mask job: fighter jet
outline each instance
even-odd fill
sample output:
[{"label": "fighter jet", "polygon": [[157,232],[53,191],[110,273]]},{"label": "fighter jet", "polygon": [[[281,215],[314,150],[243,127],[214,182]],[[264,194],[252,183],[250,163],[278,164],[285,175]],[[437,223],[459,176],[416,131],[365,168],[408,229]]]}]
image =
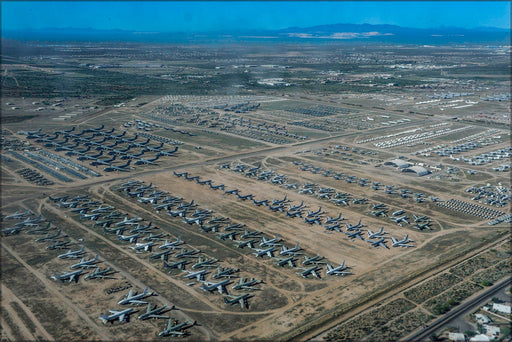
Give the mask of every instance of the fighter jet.
[{"label": "fighter jet", "polygon": [[230,304],[232,305],[240,303],[242,309],[247,308],[248,308],[248,303],[247,299],[252,297],[250,294],[246,293],[239,296],[225,295],[224,300],[225,304]]},{"label": "fighter jet", "polygon": [[329,264],[327,264],[327,269],[326,274],[329,275],[343,275],[341,276],[352,274],[351,272],[344,271],[349,268],[351,268],[349,266],[345,266],[345,261],[343,261],[343,262],[340,266],[336,267],[334,267]]},{"label": "fighter jet", "polygon": [[100,315],[99,319],[105,324],[108,322],[112,322],[112,323],[116,320],[123,321],[127,321],[129,314],[133,313],[133,308],[129,308],[121,311],[111,310],[108,311],[112,314],[108,316],[102,313]]},{"label": "fighter jet", "polygon": [[172,318],[169,318],[168,324],[166,329],[159,333],[159,336],[168,336],[170,335],[174,337],[180,336],[184,336],[185,334],[184,330],[196,324],[196,322],[185,321],[185,322],[178,324],[173,324]]},{"label": "fighter jet", "polygon": [[55,273],[50,277],[55,280],[60,280],[63,282],[67,279],[69,279],[69,282],[72,282],[74,279],[76,283],[77,282],[80,275],[82,274],[83,270],[82,269],[72,272],[65,272],[60,275],[58,275]]},{"label": "fighter jet", "polygon": [[136,305],[142,304],[146,304],[148,303],[140,300],[146,297],[150,296],[154,293],[149,292],[149,288],[147,286],[144,291],[138,294],[134,295],[132,290],[130,289],[129,293],[122,299],[118,302],[119,305],[132,304],[138,304]]},{"label": "fighter jet", "polygon": [[168,316],[161,315],[164,311],[168,311],[174,309],[174,305],[168,310],[165,309],[169,308],[165,305],[159,308],[155,307],[153,310],[151,303],[148,303],[147,311],[143,314],[139,315],[138,318],[140,320],[144,320],[152,318],[155,319],[167,319],[170,317]]}]

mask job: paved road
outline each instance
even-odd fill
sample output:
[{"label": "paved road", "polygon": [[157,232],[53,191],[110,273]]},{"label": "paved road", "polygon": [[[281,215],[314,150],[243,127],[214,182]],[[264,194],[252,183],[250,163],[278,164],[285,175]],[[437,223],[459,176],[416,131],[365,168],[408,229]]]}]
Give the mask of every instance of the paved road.
[{"label": "paved road", "polygon": [[511,278],[507,277],[481,293],[456,307],[443,316],[438,319],[426,328],[403,338],[402,341],[428,341],[430,335],[431,335],[444,326],[457,318],[458,316],[467,314],[475,308],[484,304],[498,292],[507,286],[510,286],[511,282]]}]

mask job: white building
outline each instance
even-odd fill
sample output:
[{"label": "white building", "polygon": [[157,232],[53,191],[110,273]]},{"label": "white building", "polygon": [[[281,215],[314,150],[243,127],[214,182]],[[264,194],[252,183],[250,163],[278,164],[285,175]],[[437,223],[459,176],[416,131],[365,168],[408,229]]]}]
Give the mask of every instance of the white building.
[{"label": "white building", "polygon": [[475,314],[475,317],[478,323],[482,324],[486,324],[491,322],[491,320],[488,316],[481,314]]},{"label": "white building", "polygon": [[478,334],[480,335],[476,335],[469,340],[471,342],[485,342],[490,341],[489,337],[483,334]]},{"label": "white building", "polygon": [[511,306],[509,305],[500,304],[494,303],[493,306],[493,310],[503,313],[511,315]]},{"label": "white building", "polygon": [[464,342],[466,341],[466,336],[464,334],[460,333],[449,333],[449,336],[448,336],[451,341]]}]

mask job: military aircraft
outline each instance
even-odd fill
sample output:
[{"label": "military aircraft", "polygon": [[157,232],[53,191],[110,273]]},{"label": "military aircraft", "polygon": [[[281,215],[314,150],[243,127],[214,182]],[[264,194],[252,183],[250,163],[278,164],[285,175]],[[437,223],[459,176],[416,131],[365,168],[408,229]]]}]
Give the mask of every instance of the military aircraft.
[{"label": "military aircraft", "polygon": [[129,164],[130,166],[131,160],[132,159],[128,160],[126,164],[117,166],[112,164],[109,164],[106,168],[102,169],[107,172],[120,171],[124,172],[128,172],[130,169],[128,168]]},{"label": "military aircraft", "polygon": [[263,257],[261,256],[267,255],[272,258],[273,256],[273,252],[275,249],[276,248],[272,246],[266,249],[253,249],[257,252],[251,253],[258,257]]},{"label": "military aircraft", "polygon": [[33,219],[27,218],[24,221],[20,222],[14,224],[14,226],[38,226],[39,224],[40,221],[41,223],[44,219],[43,220],[42,215],[37,216],[39,217]]},{"label": "military aircraft", "polygon": [[324,225],[326,231],[331,232],[334,230],[335,230],[341,233],[342,232],[341,227],[339,223],[335,223],[337,224],[329,225]]},{"label": "military aircraft", "polygon": [[175,257],[176,258],[185,258],[196,257],[194,256],[202,251],[196,249],[188,251],[188,250],[182,248],[180,253],[176,254]]},{"label": "military aircraft", "polygon": [[415,224],[416,223],[419,222],[426,221],[428,220],[428,216],[425,215],[421,216],[413,215],[414,219]]},{"label": "military aircraft", "polygon": [[406,211],[404,210],[398,210],[392,213],[393,216],[397,216],[401,215]]},{"label": "military aircraft", "polygon": [[394,221],[394,222],[400,224],[402,222],[404,222],[408,224],[410,223],[407,221],[407,217],[408,216],[404,215],[403,216],[391,219]]},{"label": "military aircraft", "polygon": [[258,284],[263,283],[263,281],[253,278],[245,280],[242,276],[239,281],[239,282],[232,286],[232,289],[237,290],[243,289],[251,291],[254,290],[261,290],[258,288],[253,286]]},{"label": "military aircraft", "polygon": [[244,235],[243,233],[240,237],[241,239],[257,237],[257,236],[262,234],[263,233],[259,231],[255,231],[249,232],[246,230],[245,229]]},{"label": "military aircraft", "polygon": [[153,222],[149,222],[146,226],[140,226],[140,223],[137,223],[137,227],[131,230],[130,229],[130,233],[135,233],[139,232],[142,233],[146,233],[147,230],[153,228],[152,223]]},{"label": "military aircraft", "polygon": [[232,241],[234,242],[238,245],[234,245],[239,248],[243,248],[247,246],[251,247],[249,248],[254,248],[254,243],[258,242],[258,240],[256,239],[252,239],[244,241],[240,240],[236,240]]},{"label": "military aircraft", "polygon": [[174,249],[178,247],[180,245],[184,243],[185,242],[181,240],[181,237],[178,237],[176,241],[170,242],[167,241],[169,240],[165,240],[165,242],[157,248],[160,249]]},{"label": "military aircraft", "polygon": [[137,215],[135,216],[137,217],[130,219],[126,216],[123,221],[116,223],[115,226],[132,225],[134,225],[139,224],[137,223],[141,221],[144,220]]},{"label": "military aircraft", "polygon": [[253,198],[253,203],[258,206],[264,205],[265,206],[269,206],[268,199],[263,199],[265,200],[258,201],[254,199]]},{"label": "military aircraft", "polygon": [[387,216],[385,217],[389,216],[387,214],[388,209],[384,208],[386,209],[375,210],[377,211],[371,211],[371,214],[377,217],[380,216]]},{"label": "military aircraft", "polygon": [[166,329],[159,333],[159,336],[167,336],[171,335],[176,337],[177,336],[184,336],[185,334],[184,330],[196,324],[196,322],[185,321],[185,322],[178,324],[173,324],[172,318],[169,318],[168,324],[166,328]]},{"label": "military aircraft", "polygon": [[150,242],[144,243],[136,243],[135,246],[130,246],[130,248],[135,249],[133,250],[139,251],[143,249],[145,251],[150,251],[151,253],[152,247],[155,243],[156,242],[151,241]]},{"label": "military aircraft", "polygon": [[353,273],[346,271],[344,271],[350,268],[349,266],[345,266],[345,261],[343,261],[343,262],[340,266],[336,267],[334,267],[327,263],[327,269],[326,274],[329,275],[348,275]]},{"label": "military aircraft", "polygon": [[[155,306],[153,310],[151,303],[148,303],[148,305],[147,309],[145,313],[138,316],[139,321],[140,320],[144,320],[152,318],[155,319],[167,319],[170,317],[168,316],[160,315],[168,308],[167,305],[163,305],[162,307],[158,308]],[[168,309],[171,310],[175,308],[173,305],[172,307]]]},{"label": "military aircraft", "polygon": [[101,212],[97,213],[93,213],[89,214],[80,213],[80,218],[84,219],[89,218],[90,220],[94,220],[94,221],[98,219],[102,214]]},{"label": "military aircraft", "polygon": [[277,260],[276,264],[279,266],[284,267],[285,265],[289,265],[291,267],[295,267],[294,260],[295,262],[295,257],[293,256],[286,258],[273,258]]},{"label": "military aircraft", "polygon": [[356,238],[358,238],[364,241],[365,239],[361,236],[362,232],[360,231],[354,231],[356,232],[348,233],[350,232],[345,232],[346,235],[347,233],[347,237],[353,240]]},{"label": "military aircraft", "polygon": [[210,267],[216,267],[218,266],[213,264],[217,263],[218,259],[213,258],[204,260],[202,257],[199,257],[198,262],[192,266],[192,269],[197,269],[205,267],[207,268]]},{"label": "military aircraft", "polygon": [[277,246],[282,245],[277,242],[281,241],[281,237],[280,239],[277,233],[276,235],[273,239],[267,240],[263,236],[262,239],[263,240],[259,245],[260,247],[273,246]]},{"label": "military aircraft", "polygon": [[24,230],[24,226],[13,226],[15,227],[6,228],[2,229],[2,235],[6,236],[9,235],[13,235],[18,234],[23,228]]},{"label": "military aircraft", "polygon": [[22,130],[17,132],[17,134],[22,135],[30,136],[31,135],[35,135],[40,132],[41,132],[42,128],[37,129],[39,130],[31,131],[24,131]]},{"label": "military aircraft", "polygon": [[159,165],[156,163],[153,162],[157,160],[158,160],[160,156],[161,155],[157,154],[156,155],[154,158],[150,159],[140,158],[134,162],[134,165]]},{"label": "military aircraft", "polygon": [[310,258],[304,255],[305,259],[302,263],[303,265],[316,264],[324,264],[327,262],[320,261],[324,259],[324,257],[319,255],[317,255],[315,256]]},{"label": "military aircraft", "polygon": [[105,324],[108,322],[112,322],[112,323],[116,320],[123,321],[127,321],[129,314],[133,313],[133,308],[129,308],[121,311],[111,310],[108,311],[112,314],[108,316],[102,313],[100,315],[99,319]]},{"label": "military aircraft", "polygon": [[61,237],[65,237],[68,235],[62,235],[62,230],[58,230],[56,234],[52,235],[51,235],[48,233],[47,232],[46,236],[39,238],[35,240],[37,242],[52,241],[57,239]]},{"label": "military aircraft", "polygon": [[297,251],[302,250],[301,246],[300,248],[299,246],[299,242],[297,242],[296,246],[292,248],[287,249],[285,246],[282,246],[282,249],[279,254],[282,255],[294,255],[304,254]]},{"label": "military aircraft", "polygon": [[45,248],[48,250],[62,249],[69,248],[69,246],[68,245],[72,242],[69,240],[65,240],[67,241],[57,241],[50,245]]},{"label": "military aircraft", "polygon": [[17,211],[13,214],[8,215],[3,217],[3,219],[25,219],[25,216],[29,214],[30,214],[30,210],[27,209],[25,212],[19,212]]},{"label": "military aircraft", "polygon": [[298,272],[296,273],[300,275],[305,278],[306,278],[310,275],[312,275],[318,278],[320,278],[320,274],[317,271],[321,268],[317,265],[315,265],[309,268],[302,268],[298,267],[298,269],[302,269],[304,271],[300,272]]},{"label": "military aircraft", "polygon": [[227,295],[225,295],[224,300],[225,304],[230,304],[232,305],[240,303],[242,309],[247,308],[248,308],[248,298],[254,297],[249,294],[250,293],[246,293],[239,296]]},{"label": "military aircraft", "polygon": [[392,247],[414,247],[414,245],[410,245],[406,243],[410,242],[414,242],[414,241],[409,239],[407,234],[402,240],[398,240],[393,237],[391,238],[393,243],[392,242]]},{"label": "military aircraft", "polygon": [[368,242],[373,246],[377,248],[380,246],[387,248],[385,249],[389,249],[389,248],[385,243],[386,241],[384,237],[382,237],[378,240],[365,240]]},{"label": "military aircraft", "polygon": [[215,279],[225,277],[229,278],[233,277],[237,277],[234,273],[241,271],[232,267],[223,269],[220,267],[217,268],[217,273],[215,273],[212,277],[212,279]]},{"label": "military aircraft", "polygon": [[146,297],[150,296],[154,293],[149,292],[149,288],[147,286],[144,291],[138,294],[134,295],[132,290],[130,289],[129,293],[122,299],[118,302],[119,305],[132,304],[138,304],[136,305],[142,304],[146,304],[148,303],[140,300]]},{"label": "military aircraft", "polygon": [[337,223],[341,220],[344,220],[341,213],[337,216],[339,217],[334,217],[332,218],[328,216],[327,216],[325,221],[324,224]]},{"label": "military aircraft", "polygon": [[230,281],[229,279],[226,279],[216,283],[205,281],[203,281],[203,285],[201,287],[204,291],[208,291],[210,292],[216,290],[218,290],[220,294],[226,293],[227,295],[227,291],[225,287]]},{"label": "military aircraft", "polygon": [[94,166],[104,165],[108,166],[112,164],[109,164],[117,158],[118,157],[114,155],[112,158],[106,160],[102,160],[98,158],[97,158],[93,161],[88,164]]},{"label": "military aircraft", "polygon": [[155,240],[160,241],[164,240],[163,237],[166,236],[166,233],[162,233],[156,234],[151,233],[143,238],[142,237],[142,241],[151,241]]},{"label": "military aircraft", "polygon": [[370,239],[377,238],[381,238],[384,236],[381,236],[388,233],[384,231],[384,227],[380,227],[382,228],[380,230],[376,232],[372,232],[371,230],[367,230],[369,240]]},{"label": "military aircraft", "polygon": [[85,280],[90,279],[116,279],[116,278],[109,275],[115,272],[112,268],[109,267],[103,270],[102,271],[100,267],[96,267],[96,268],[93,272],[84,277]]},{"label": "military aircraft", "polygon": [[98,267],[94,265],[96,264],[95,263],[98,259],[98,254],[96,254],[94,258],[87,260],[84,259],[86,258],[82,258],[81,261],[76,264],[70,266],[71,269],[80,268],[87,268]]},{"label": "military aircraft", "polygon": [[62,254],[58,256],[58,258],[63,259],[69,258],[70,259],[79,258],[79,255],[83,254],[85,249],[83,245],[82,248],[78,250],[74,251],[69,250],[67,253]]},{"label": "military aircraft", "polygon": [[430,221],[428,221],[422,224],[416,223],[415,222],[415,226],[414,227],[420,230],[427,229],[431,229],[430,225]]},{"label": "military aircraft", "polygon": [[182,277],[187,278],[196,278],[198,282],[199,281],[203,281],[204,279],[205,274],[207,274],[207,270],[206,269],[202,269],[202,270],[194,272],[184,270],[189,274],[187,274]]},{"label": "military aircraft", "polygon": [[234,240],[235,236],[237,233],[236,231],[232,231],[230,232],[218,234],[218,236],[217,237],[222,240],[226,240],[224,239],[228,238],[231,240]]},{"label": "military aircraft", "polygon": [[164,267],[167,268],[171,268],[171,272],[170,270],[171,273],[173,268],[184,270],[185,269],[185,265],[189,263],[187,260],[183,260],[181,261],[180,261],[172,263],[168,263],[164,261]]},{"label": "military aircraft", "polygon": [[360,219],[358,223],[354,225],[350,225],[349,223],[346,223],[346,230],[348,231],[352,231],[356,230],[364,225],[361,224],[361,220]]},{"label": "military aircraft", "polygon": [[72,272],[64,272],[60,275],[58,275],[55,273],[50,277],[55,280],[60,280],[63,282],[67,279],[69,279],[69,282],[72,282],[74,279],[76,283],[77,282],[80,275],[82,274],[83,270],[82,269]]},{"label": "military aircraft", "polygon": [[148,258],[153,259],[160,259],[166,261],[168,261],[169,254],[173,252],[173,251],[168,249],[158,253],[154,253]]}]

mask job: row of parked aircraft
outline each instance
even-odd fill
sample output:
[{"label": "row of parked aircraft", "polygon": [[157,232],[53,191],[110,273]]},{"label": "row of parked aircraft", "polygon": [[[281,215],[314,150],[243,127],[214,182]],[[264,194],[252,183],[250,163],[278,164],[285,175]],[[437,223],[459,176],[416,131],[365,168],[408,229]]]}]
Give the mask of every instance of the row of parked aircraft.
[{"label": "row of parked aircraft", "polygon": [[[53,148],[57,151],[63,151],[66,155],[75,156],[81,161],[88,161],[91,166],[105,166],[103,170],[107,172],[122,171],[129,171],[132,160],[134,165],[157,165],[156,161],[162,156],[174,156],[178,149],[177,145],[173,150],[162,150],[164,143],[162,142],[156,146],[149,145],[151,139],[149,138],[144,142],[137,141],[138,135],[127,139],[125,130],[119,135],[113,134],[115,127],[108,131],[103,130],[104,124],[100,128],[84,129],[79,133],[74,133],[75,126],[68,130],[61,130],[53,132],[53,134],[44,134],[39,131],[27,132],[27,139],[33,139],[37,142],[43,144],[47,148]],[[153,158],[146,158],[142,157],[147,151],[155,154]],[[112,163],[117,160],[126,160],[125,164],[117,165]],[[104,143],[109,140],[114,140],[110,145]],[[138,148],[139,152],[132,151],[133,148]],[[77,149],[81,144],[85,148]],[[58,141],[59,136],[64,139]],[[95,140],[99,136],[102,140]],[[106,160],[100,158],[107,156]],[[73,144],[67,144],[71,140]],[[92,155],[88,152],[94,152]]]},{"label": "row of parked aircraft", "polygon": [[[226,294],[226,303],[233,304],[237,296],[229,296],[225,287],[230,278],[237,277],[240,270],[232,267],[223,267],[219,264],[217,259],[204,256],[200,250],[183,248],[185,243],[179,236],[175,241],[169,241],[166,233],[154,234],[155,227],[151,224],[143,225],[143,219],[138,216],[131,218],[125,216],[121,219],[122,214],[111,218],[107,221],[102,219],[117,213],[114,207],[88,201],[84,197],[79,200],[68,201],[64,195],[63,197],[50,197],[57,205],[69,207],[71,211],[78,212],[81,219],[88,219],[102,225],[105,233],[116,234],[118,241],[124,241],[134,244],[129,247],[139,253],[147,252],[152,253],[148,258],[154,260],[162,260],[165,269],[170,269],[170,274],[174,270],[180,270],[186,273],[182,278],[195,279],[202,284],[201,289],[208,291],[218,289],[220,293]],[[262,282],[252,280],[247,283],[240,282],[234,289],[258,289],[252,286]],[[212,273],[212,280],[228,278],[228,281],[211,282],[204,280],[210,267],[217,268],[217,272]],[[248,307],[247,300],[251,296],[240,297],[237,301],[244,307]],[[132,186],[139,183],[129,182],[123,186]],[[190,271],[185,269],[187,264],[192,264]],[[140,191],[138,187],[134,187],[133,191],[127,192],[136,192]],[[141,186],[140,188],[149,190],[150,186]],[[174,257],[175,261],[169,261],[170,256]],[[198,258],[194,264],[191,260],[194,258]],[[94,209],[91,203],[98,206]],[[164,243],[157,246],[159,241]],[[153,249],[158,249],[154,253]]]},{"label": "row of parked aircraft", "polygon": [[[229,222],[228,218],[222,217],[218,218],[212,215],[212,211],[199,209],[193,201],[184,203],[180,197],[169,197],[167,193],[162,194],[153,189],[152,184],[142,187],[142,192],[133,188],[140,187],[140,183],[134,182],[128,182],[118,187],[119,191],[124,191],[128,196],[139,197],[139,201],[145,197],[145,192],[153,191],[150,194],[158,193],[152,202],[154,204],[153,208],[159,211],[166,210],[170,216],[183,218],[183,222],[189,224],[196,224],[204,232],[211,232],[216,233],[218,238],[225,241],[229,240],[233,241],[235,247],[242,248],[248,247],[254,250],[253,255],[258,256],[263,256],[268,255],[273,258],[278,252],[280,257],[285,257],[289,258],[301,248],[297,245],[293,247],[288,248],[282,244],[281,239],[277,236],[273,238],[268,238],[264,236],[263,232],[257,231],[248,231],[246,225],[241,223],[234,224]],[[198,182],[199,184],[208,185],[215,188],[211,181],[201,181],[198,176],[191,177],[187,172],[179,173],[175,172],[176,177],[183,177],[188,180]],[[276,205],[288,202],[286,198],[279,200],[274,200]],[[282,260],[276,258],[278,266],[284,266],[288,262],[278,263]],[[279,243],[280,250],[272,244]],[[291,263],[293,258],[288,260]],[[191,211],[195,208],[194,212]]]}]

